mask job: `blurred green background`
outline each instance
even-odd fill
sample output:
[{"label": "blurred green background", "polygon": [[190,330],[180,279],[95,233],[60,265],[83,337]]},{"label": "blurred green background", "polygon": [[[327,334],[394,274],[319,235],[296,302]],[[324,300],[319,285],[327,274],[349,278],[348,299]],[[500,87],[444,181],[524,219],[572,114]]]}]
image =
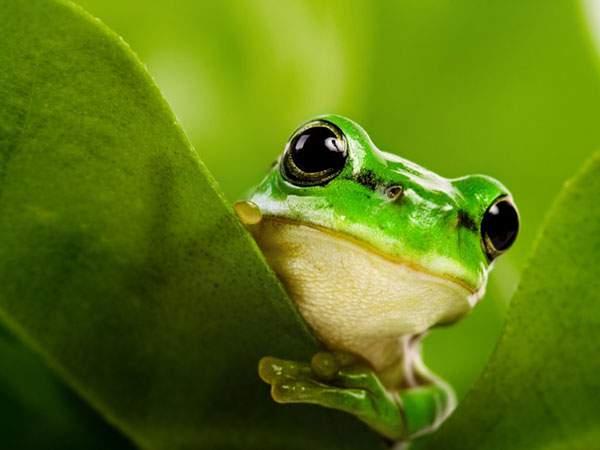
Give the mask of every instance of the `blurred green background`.
[{"label": "blurred green background", "polygon": [[176,0],[78,0],[80,4],[123,36],[147,65],[199,153],[229,199],[233,201],[261,178],[271,163],[282,150],[288,135],[298,124],[314,115],[331,112],[347,115],[362,124],[380,148],[394,152],[448,177],[484,172],[503,181],[514,194],[522,216],[522,233],[513,251],[499,260],[490,281],[487,295],[477,309],[459,325],[434,331],[426,341],[425,356],[431,367],[452,382],[462,397],[482,369],[500,332],[506,308],[545,213],[563,183],[593,150],[600,148],[600,88],[595,51],[584,6],[572,1],[498,1],[486,2],[437,0],[386,1],[330,0],[238,0],[218,1]]}]

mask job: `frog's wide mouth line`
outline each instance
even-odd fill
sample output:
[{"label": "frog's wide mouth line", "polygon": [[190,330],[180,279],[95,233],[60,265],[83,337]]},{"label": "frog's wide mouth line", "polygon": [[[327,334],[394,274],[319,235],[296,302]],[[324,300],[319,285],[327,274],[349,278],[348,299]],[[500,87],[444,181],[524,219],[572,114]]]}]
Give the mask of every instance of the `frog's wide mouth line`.
[{"label": "frog's wide mouth line", "polygon": [[334,237],[346,240],[365,249],[370,252],[379,256],[393,263],[403,265],[411,269],[424,274],[446,280],[456,284],[467,290],[474,298],[474,303],[478,300],[482,292],[482,287],[475,287],[460,278],[444,273],[435,272],[413,261],[383,252],[373,245],[363,240],[342,232],[337,231],[321,225],[292,219],[274,215],[264,215],[261,220],[267,220],[278,223],[309,227],[330,235]]}]

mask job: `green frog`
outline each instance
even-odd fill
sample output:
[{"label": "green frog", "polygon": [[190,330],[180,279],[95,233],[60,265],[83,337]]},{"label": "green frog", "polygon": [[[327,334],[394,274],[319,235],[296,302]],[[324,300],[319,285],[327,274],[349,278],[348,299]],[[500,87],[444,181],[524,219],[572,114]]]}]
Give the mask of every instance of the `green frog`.
[{"label": "green frog", "polygon": [[493,262],[514,243],[519,227],[519,214],[507,188],[491,177],[476,175],[446,179],[410,161],[378,149],[360,125],[340,115],[324,115],[301,125],[292,135],[278,161],[248,198],[235,204],[235,211],[251,232],[273,270],[277,274],[301,314],[324,348],[309,361],[291,361],[268,356],[259,361],[259,376],[270,385],[272,398],[279,403],[310,403],[351,413],[390,440],[409,440],[432,431],[452,412],[456,402],[451,386],[427,369],[421,358],[421,339],[432,326],[453,323],[469,312],[482,297]]}]

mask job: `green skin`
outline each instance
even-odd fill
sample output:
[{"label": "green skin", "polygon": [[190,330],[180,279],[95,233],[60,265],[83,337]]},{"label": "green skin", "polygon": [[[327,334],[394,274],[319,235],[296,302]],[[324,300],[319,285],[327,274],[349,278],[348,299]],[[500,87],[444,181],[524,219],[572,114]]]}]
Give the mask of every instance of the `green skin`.
[{"label": "green skin", "polygon": [[[409,161],[377,149],[363,129],[349,119],[336,115],[326,115],[315,119],[332,123],[342,131],[347,143],[348,157],[343,171],[324,186],[297,186],[285,180],[277,163],[248,199],[264,214],[321,226],[349,236],[367,244],[379,252],[434,274],[458,281],[475,292],[484,288],[491,265],[483,247],[479,226],[486,210],[497,198],[511,195],[502,184],[492,178],[477,175],[451,179],[441,177]],[[313,403],[351,413],[390,439],[406,439],[433,428],[439,421],[440,412],[451,400],[453,394],[448,386],[425,370],[418,372],[421,386],[392,393],[384,387],[368,364],[351,355],[325,352],[317,354],[310,363],[295,362],[268,357],[261,360],[258,370],[262,379],[271,385],[273,398],[280,403]],[[394,186],[403,187],[401,199],[395,198]]]}]

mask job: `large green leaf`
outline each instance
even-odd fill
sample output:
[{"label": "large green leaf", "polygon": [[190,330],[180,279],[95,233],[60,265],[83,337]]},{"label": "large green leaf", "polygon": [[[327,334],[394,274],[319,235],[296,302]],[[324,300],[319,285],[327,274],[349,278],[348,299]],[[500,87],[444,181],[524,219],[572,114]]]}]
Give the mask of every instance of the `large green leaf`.
[{"label": "large green leaf", "polygon": [[231,213],[146,71],[124,43],[104,26],[69,3],[47,0],[4,0],[0,9],[0,284],[0,318],[31,348],[39,352],[62,379],[130,438],[143,448],[307,448],[318,442],[319,448],[376,448],[381,442],[363,425],[348,415],[311,406],[286,407],[274,404],[256,373],[257,360],[266,353],[291,358],[308,358],[317,345],[249,237]]},{"label": "large green leaf", "polygon": [[600,438],[600,358],[598,346],[600,339],[600,279],[598,272],[600,265],[600,153],[597,153],[576,178],[568,183],[546,220],[545,226],[538,238],[536,250],[523,276],[523,281],[511,304],[504,332],[496,350],[482,377],[454,415],[424,448],[439,450],[568,450],[597,448]]}]

